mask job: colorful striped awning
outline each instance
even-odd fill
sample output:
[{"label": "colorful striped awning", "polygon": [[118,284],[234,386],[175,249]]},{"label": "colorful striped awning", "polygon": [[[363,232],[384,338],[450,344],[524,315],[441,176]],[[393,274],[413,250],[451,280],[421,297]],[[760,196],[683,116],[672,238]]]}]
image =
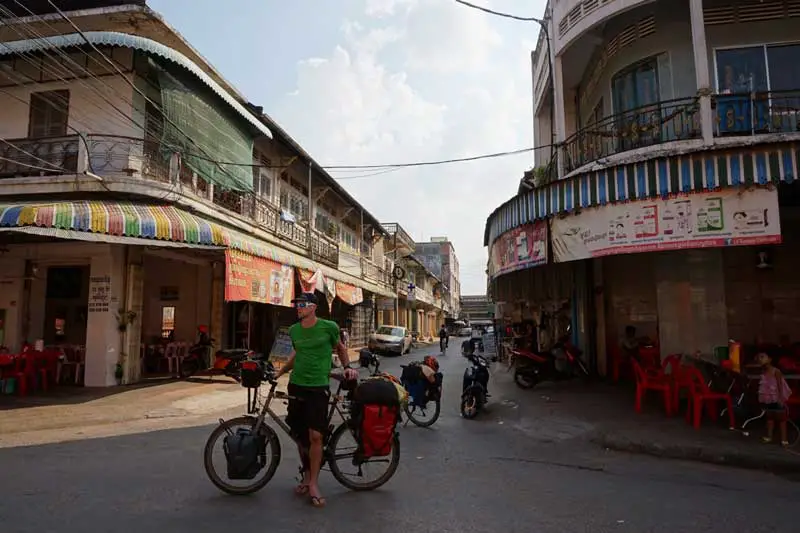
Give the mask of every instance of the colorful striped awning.
[{"label": "colorful striped awning", "polygon": [[743,186],[755,186],[781,182],[790,183],[797,179],[800,171],[800,152],[796,143],[778,143],[761,146],[705,152],[650,159],[642,162],[620,165],[574,175],[514,197],[497,208],[488,218],[485,233],[484,244],[489,245],[505,232],[526,223],[582,208],[641,199]]},{"label": "colorful striped awning", "polygon": [[0,228],[45,228],[112,236],[121,238],[119,242],[130,243],[132,239],[141,239],[141,244],[182,243],[188,246],[214,246],[222,248],[231,248],[287,265],[313,271],[321,269],[326,276],[359,286],[377,294],[388,295],[393,293],[359,278],[316,263],[300,255],[269,244],[255,237],[211,221],[172,206],[161,206],[109,201],[62,201],[58,202],[29,202],[10,204],[0,204]]},{"label": "colorful striped awning", "polygon": [[286,264],[295,265],[299,262],[294,254],[260,242],[241,233],[172,206],[159,206],[107,201],[64,202],[0,204],[0,227],[36,227],[78,231],[122,237],[129,237],[153,241],[166,241],[191,245],[229,247]]}]

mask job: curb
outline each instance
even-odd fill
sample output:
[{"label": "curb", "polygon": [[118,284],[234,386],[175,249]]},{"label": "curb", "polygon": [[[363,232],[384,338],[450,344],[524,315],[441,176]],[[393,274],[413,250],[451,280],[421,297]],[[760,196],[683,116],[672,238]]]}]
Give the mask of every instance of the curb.
[{"label": "curb", "polygon": [[800,474],[800,459],[791,457],[787,452],[786,457],[770,454],[760,455],[743,453],[731,450],[712,450],[700,445],[669,445],[656,442],[636,441],[617,435],[599,433],[590,438],[593,443],[608,449],[617,451],[663,458],[690,461],[755,470],[765,471],[777,474]]}]

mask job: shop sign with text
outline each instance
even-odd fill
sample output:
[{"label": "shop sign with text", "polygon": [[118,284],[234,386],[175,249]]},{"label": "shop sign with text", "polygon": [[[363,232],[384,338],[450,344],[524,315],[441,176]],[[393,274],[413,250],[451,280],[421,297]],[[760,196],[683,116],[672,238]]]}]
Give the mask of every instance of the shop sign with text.
[{"label": "shop sign with text", "polygon": [[778,244],[781,240],[777,190],[754,189],[749,191],[725,190],[664,199],[643,200],[588,209],[575,216],[551,219],[551,228],[554,262],[564,262],[608,255],[686,249],[748,245]]},{"label": "shop sign with text", "polygon": [[228,249],[226,253],[226,273],[225,296],[226,301],[247,301],[291,307],[291,301],[294,296],[294,268],[289,266],[234,250]]},{"label": "shop sign with text", "polygon": [[531,224],[527,224],[508,231],[497,238],[490,248],[489,273],[490,277],[494,277],[511,272],[541,265],[547,263],[547,222],[542,221]]}]

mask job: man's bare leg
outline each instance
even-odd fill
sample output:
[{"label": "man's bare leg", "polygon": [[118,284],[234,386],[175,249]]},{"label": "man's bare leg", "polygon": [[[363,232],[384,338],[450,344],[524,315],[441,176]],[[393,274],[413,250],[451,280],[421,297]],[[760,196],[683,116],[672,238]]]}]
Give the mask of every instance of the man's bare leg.
[{"label": "man's bare leg", "polygon": [[316,506],[320,507],[325,505],[325,500],[322,496],[318,483],[319,474],[321,469],[323,450],[323,437],[321,433],[313,430],[309,430],[309,438],[310,442],[309,455],[309,465],[308,478],[309,494],[312,499],[312,503]]},{"label": "man's bare leg", "polygon": [[308,449],[298,443],[298,450],[302,468],[302,478],[300,484],[295,489],[296,495],[303,496],[309,493],[309,454]]}]

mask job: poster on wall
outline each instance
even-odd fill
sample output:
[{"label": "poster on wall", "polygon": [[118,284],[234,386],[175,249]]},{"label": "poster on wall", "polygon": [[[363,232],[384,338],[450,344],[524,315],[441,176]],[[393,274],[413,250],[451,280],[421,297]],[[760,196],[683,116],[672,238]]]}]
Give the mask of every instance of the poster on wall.
[{"label": "poster on wall", "polygon": [[726,190],[673,198],[631,202],[584,210],[579,215],[551,221],[554,262],[565,262],[609,255],[682,249],[751,245],[779,244],[781,240],[777,190],[755,189],[748,191]]},{"label": "poster on wall", "polygon": [[268,359],[278,369],[289,360],[293,351],[293,347],[291,339],[288,332],[288,327],[280,327],[277,332],[275,340],[270,351]]},{"label": "poster on wall", "polygon": [[503,274],[540,265],[547,263],[547,223],[542,221],[531,224],[527,224],[513,229],[499,236],[490,248],[489,272],[490,278]]},{"label": "poster on wall", "polygon": [[363,292],[361,288],[353,285],[338,281],[335,282],[336,292],[336,296],[341,300],[351,306],[357,305],[363,301]]},{"label": "poster on wall", "polygon": [[312,271],[303,269],[297,269],[298,274],[303,293],[312,293],[316,291],[324,292],[325,282],[324,276],[321,270]]},{"label": "poster on wall", "polygon": [[234,250],[227,249],[226,254],[226,272],[225,301],[249,301],[291,307],[291,301],[294,296],[294,268],[289,266]]}]

